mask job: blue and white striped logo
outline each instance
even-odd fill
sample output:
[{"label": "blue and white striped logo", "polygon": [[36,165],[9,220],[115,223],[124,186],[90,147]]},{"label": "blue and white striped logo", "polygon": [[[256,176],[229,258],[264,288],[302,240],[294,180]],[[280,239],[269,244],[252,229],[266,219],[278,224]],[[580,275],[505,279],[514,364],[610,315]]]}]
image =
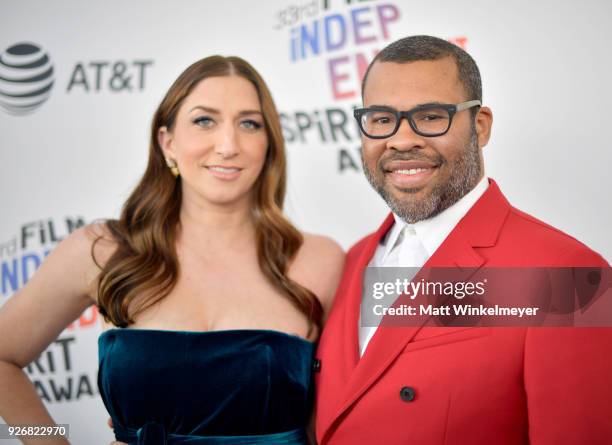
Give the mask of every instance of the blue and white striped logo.
[{"label": "blue and white striped logo", "polygon": [[0,54],[0,106],[12,115],[23,115],[31,113],[41,106],[50,96],[54,81],[54,68],[48,53],[39,46],[33,43],[20,42],[11,46]]}]

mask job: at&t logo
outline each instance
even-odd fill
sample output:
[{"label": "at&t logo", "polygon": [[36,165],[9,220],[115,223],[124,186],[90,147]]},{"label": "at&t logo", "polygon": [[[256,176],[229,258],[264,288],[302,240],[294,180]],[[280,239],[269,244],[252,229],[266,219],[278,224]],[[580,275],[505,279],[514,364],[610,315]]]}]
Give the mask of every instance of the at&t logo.
[{"label": "at&t logo", "polygon": [[9,114],[22,115],[33,112],[45,102],[50,96],[54,81],[54,68],[48,53],[38,45],[33,43],[20,42],[9,47],[0,54],[0,106],[5,109]]}]

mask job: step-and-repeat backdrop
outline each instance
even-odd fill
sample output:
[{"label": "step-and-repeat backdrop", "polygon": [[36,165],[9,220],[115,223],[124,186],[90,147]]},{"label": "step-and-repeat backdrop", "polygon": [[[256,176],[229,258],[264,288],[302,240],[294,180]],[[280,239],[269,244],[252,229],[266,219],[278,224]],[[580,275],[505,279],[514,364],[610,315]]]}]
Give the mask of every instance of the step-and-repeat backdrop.
[{"label": "step-and-repeat backdrop", "polygon": [[[146,166],[148,128],[154,109],[176,76],[193,61],[212,54],[239,55],[253,64],[268,82],[282,116],[289,160],[289,192],[286,212],[301,229],[334,237],[345,248],[381,223],[387,208],[363,178],[359,154],[360,140],[351,110],[360,103],[359,80],[370,59],[391,40],[414,34],[429,34],[452,40],[472,54],[482,70],[485,103],[494,109],[493,137],[485,150],[486,173],[497,180],[514,205],[575,236],[608,258],[612,257],[610,189],[612,157],[610,141],[610,84],[612,27],[608,26],[612,8],[607,1],[492,2],[483,0],[425,2],[421,1],[291,0],[287,1],[209,0],[104,2],[7,0],[0,7],[0,306],[26,283],[51,249],[74,229],[99,217],[113,217]],[[96,385],[99,314],[92,307],[73,323],[26,371],[57,422],[70,424],[71,441],[76,444],[107,443],[112,437]]]}]

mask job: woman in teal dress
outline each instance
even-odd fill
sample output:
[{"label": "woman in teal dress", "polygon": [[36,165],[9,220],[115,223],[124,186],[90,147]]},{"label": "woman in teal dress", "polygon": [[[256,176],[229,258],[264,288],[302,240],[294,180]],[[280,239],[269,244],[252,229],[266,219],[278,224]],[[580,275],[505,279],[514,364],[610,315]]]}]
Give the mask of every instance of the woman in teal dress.
[{"label": "woman in teal dress", "polygon": [[34,359],[93,299],[105,320],[105,329],[99,340],[99,388],[118,441],[135,444],[306,444],[311,413],[313,350],[341,274],[343,251],[329,238],[301,233],[282,214],[286,183],[286,160],[279,116],[263,79],[246,61],[236,57],[211,56],[194,63],[177,78],[159,105],[152,122],[149,157],[145,173],[125,203],[119,218],[80,228],[55,248],[30,282],[0,310],[0,334],[9,333],[14,342],[0,346],[0,379],[5,396],[0,404],[0,415],[10,424],[49,424],[53,422],[21,369]]}]

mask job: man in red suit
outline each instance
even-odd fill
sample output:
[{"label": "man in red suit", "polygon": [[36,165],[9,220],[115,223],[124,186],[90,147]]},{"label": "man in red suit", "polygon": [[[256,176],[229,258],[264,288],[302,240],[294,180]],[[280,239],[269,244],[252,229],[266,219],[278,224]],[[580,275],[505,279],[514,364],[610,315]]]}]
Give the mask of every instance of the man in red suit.
[{"label": "man in red suit", "polygon": [[345,271],[319,345],[317,355],[316,435],[319,445],[392,444],[439,445],[612,444],[612,329],[559,327],[482,327],[364,326],[360,321],[363,298],[363,278],[365,267],[539,267],[607,266],[606,260],[575,239],[511,206],[494,181],[484,176],[482,149],[488,142],[492,121],[491,109],[482,106],[481,80],[477,65],[467,53],[442,39],[417,35],[394,42],[379,53],[369,67],[362,86],[364,108],[354,111],[362,132],[362,162],[368,180],[388,204],[392,212],[377,231],[358,242],[348,253]]}]

